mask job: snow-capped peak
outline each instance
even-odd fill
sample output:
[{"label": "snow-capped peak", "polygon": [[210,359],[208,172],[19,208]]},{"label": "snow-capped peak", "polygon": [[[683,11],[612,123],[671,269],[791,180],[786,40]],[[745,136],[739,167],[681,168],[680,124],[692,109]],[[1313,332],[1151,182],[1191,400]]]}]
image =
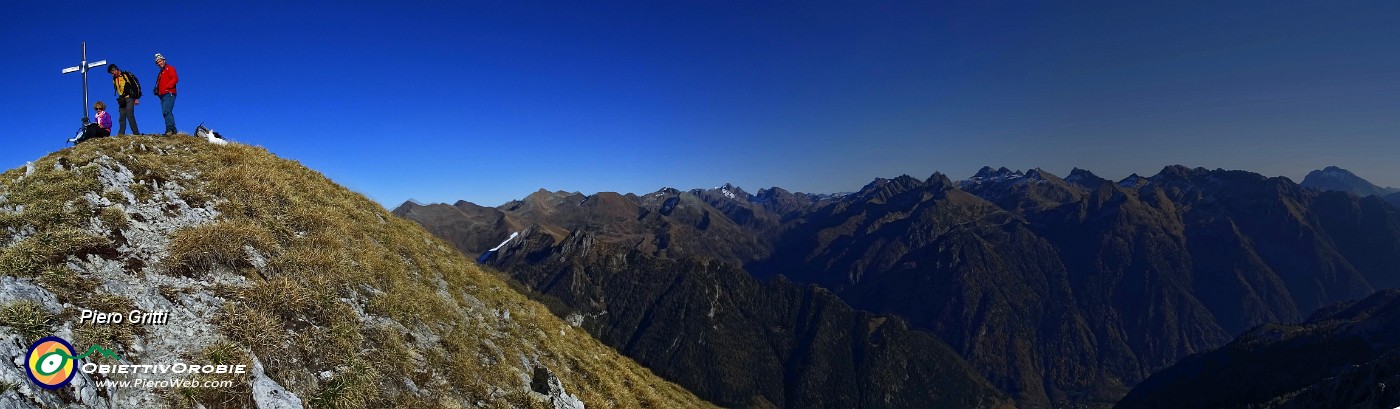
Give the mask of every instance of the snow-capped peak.
[{"label": "snow-capped peak", "polygon": [[742,189],[729,183],[722,185],[713,189],[717,191],[724,196],[732,200],[749,200],[750,195]]}]

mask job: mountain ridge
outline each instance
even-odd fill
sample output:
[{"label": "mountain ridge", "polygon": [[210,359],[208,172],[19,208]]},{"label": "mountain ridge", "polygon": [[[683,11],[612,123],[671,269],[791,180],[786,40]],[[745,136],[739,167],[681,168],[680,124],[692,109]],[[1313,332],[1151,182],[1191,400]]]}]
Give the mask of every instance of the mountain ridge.
[{"label": "mountain ridge", "polygon": [[[907,176],[876,179],[853,194],[812,202],[778,217],[760,206],[717,195],[659,196],[627,206],[642,217],[617,226],[583,217],[520,220],[563,232],[583,230],[612,245],[663,258],[701,257],[740,267],[761,279],[783,276],[793,282],[823,286],[856,309],[903,317],[912,328],[933,332],[1022,407],[1111,404],[1142,379],[1184,357],[1216,348],[1255,324],[1299,321],[1318,307],[1398,284],[1392,268],[1400,264],[1400,215],[1379,199],[1302,188],[1288,179],[1246,172],[1172,165],[1149,177],[1133,175],[1115,184],[1086,171],[1072,172],[1071,182],[1037,168],[1027,171],[985,168],[968,180],[953,182],[937,173],[924,181]],[[673,217],[638,222],[662,211]],[[481,249],[458,247],[467,254]]]}]

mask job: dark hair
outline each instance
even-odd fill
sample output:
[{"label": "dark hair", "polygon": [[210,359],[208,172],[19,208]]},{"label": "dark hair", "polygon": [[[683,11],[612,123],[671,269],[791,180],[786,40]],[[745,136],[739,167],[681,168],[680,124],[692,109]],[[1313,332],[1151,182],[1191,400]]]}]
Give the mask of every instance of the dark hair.
[{"label": "dark hair", "polygon": [[110,73],[114,70],[119,70],[116,64],[109,64],[108,67],[110,67],[106,70]]}]

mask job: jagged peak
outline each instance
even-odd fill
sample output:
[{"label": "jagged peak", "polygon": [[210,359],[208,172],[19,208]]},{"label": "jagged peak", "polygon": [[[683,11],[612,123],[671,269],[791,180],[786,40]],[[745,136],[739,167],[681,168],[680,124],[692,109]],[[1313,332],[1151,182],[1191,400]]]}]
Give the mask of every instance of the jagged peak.
[{"label": "jagged peak", "polygon": [[891,181],[902,185],[915,184],[923,182],[907,174],[902,174]]},{"label": "jagged peak", "polygon": [[730,183],[726,183],[717,189],[725,196],[735,200],[742,199],[746,200],[752,196],[750,194],[741,188]]},{"label": "jagged peak", "polygon": [[757,194],[753,195],[750,200],[754,202],[766,202],[803,195],[811,198],[813,195],[802,193],[795,193],[775,186],[768,188],[760,189]]},{"label": "jagged peak", "polygon": [[417,208],[426,206],[424,204],[416,200],[412,199],[408,199],[392,210],[395,212],[399,212],[408,211]]},{"label": "jagged peak", "polygon": [[989,166],[984,166],[969,180],[977,181],[997,179],[1004,179],[1025,176],[1025,173],[1019,170],[1013,171],[1005,167],[994,169]]},{"label": "jagged peak", "polygon": [[1148,181],[1148,179],[1137,174],[1137,173],[1133,173],[1117,182],[1118,185],[1126,187],[1136,187]]},{"label": "jagged peak", "polygon": [[1058,179],[1057,176],[1038,167],[1025,172],[1024,176],[1027,178],[1037,180],[1047,180]]},{"label": "jagged peak", "polygon": [[1074,167],[1069,174],[1070,177],[1076,177],[1074,176],[1083,177],[1087,177],[1098,178],[1100,177],[1091,171],[1082,168]]},{"label": "jagged peak", "polygon": [[1292,185],[1292,181],[1281,177],[1270,178],[1258,173],[1241,170],[1229,170],[1218,168],[1212,170],[1201,167],[1190,168],[1179,165],[1166,166],[1162,171],[1147,179],[1153,182],[1195,185],[1204,183],[1209,180],[1213,183],[1257,183],[1272,179]]},{"label": "jagged peak", "polygon": [[1088,188],[1095,188],[1107,181],[1107,180],[1099,176],[1088,170],[1075,167],[1064,180],[1069,183],[1079,185]]},{"label": "jagged peak", "polygon": [[543,188],[541,188],[524,197],[524,200],[539,199],[544,199],[549,197],[553,195],[551,192]]},{"label": "jagged peak", "polygon": [[944,174],[940,172],[934,172],[929,178],[924,181],[925,185],[932,189],[943,190],[950,190],[958,186],[953,181]]},{"label": "jagged peak", "polygon": [[884,178],[878,177],[873,180],[864,186],[859,190],[859,193],[864,193],[876,190],[890,183],[890,180]]},{"label": "jagged peak", "polygon": [[573,196],[586,196],[579,192],[572,192],[561,190],[551,191],[541,188],[526,197],[525,200],[543,200],[563,198]]},{"label": "jagged peak", "polygon": [[764,198],[792,194],[792,193],[780,187],[775,186],[768,188],[761,188],[755,196],[762,197]]},{"label": "jagged peak", "polygon": [[708,193],[721,195],[731,200],[746,201],[750,200],[753,196],[741,188],[730,183],[726,183],[723,185],[708,189],[695,188],[690,190],[689,193],[698,196]]},{"label": "jagged peak", "polygon": [[1148,179],[1155,180],[1187,180],[1209,175],[1211,171],[1202,167],[1198,167],[1192,168],[1177,164],[1166,166],[1157,174]]},{"label": "jagged peak", "polygon": [[922,181],[905,174],[893,179],[877,178],[862,188],[858,193],[863,196],[881,192],[886,195],[897,193],[911,189],[921,187],[925,184]]},{"label": "jagged peak", "polygon": [[991,177],[997,173],[997,171],[989,166],[983,166],[974,174],[973,178],[982,178]]}]

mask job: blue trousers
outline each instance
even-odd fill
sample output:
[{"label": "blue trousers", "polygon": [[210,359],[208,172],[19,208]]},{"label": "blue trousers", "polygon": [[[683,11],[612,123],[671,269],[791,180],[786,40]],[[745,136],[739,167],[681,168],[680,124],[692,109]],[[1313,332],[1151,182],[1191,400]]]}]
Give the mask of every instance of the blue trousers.
[{"label": "blue trousers", "polygon": [[172,134],[176,132],[175,118],[173,112],[176,96],[174,93],[168,93],[158,97],[160,98],[162,111],[165,121],[166,133]]}]

